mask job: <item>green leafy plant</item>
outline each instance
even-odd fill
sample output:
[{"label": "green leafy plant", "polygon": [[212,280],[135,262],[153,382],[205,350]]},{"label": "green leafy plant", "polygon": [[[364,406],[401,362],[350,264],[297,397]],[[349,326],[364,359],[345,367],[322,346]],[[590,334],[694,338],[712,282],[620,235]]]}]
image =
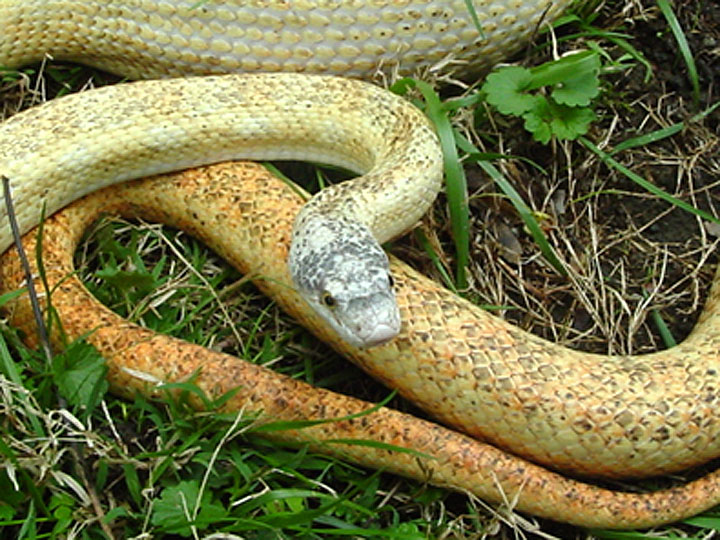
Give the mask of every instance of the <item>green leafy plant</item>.
[{"label": "green leafy plant", "polygon": [[91,413],[104,397],[108,389],[108,383],[106,379],[107,369],[105,361],[99,354],[95,348],[83,341],[76,341],[71,344],[64,351],[53,358],[53,377],[60,393],[72,406],[78,407],[85,417]]},{"label": "green leafy plant", "polygon": [[600,56],[594,51],[583,51],[530,69],[519,66],[505,66],[498,69],[488,76],[481,90],[486,94],[486,101],[494,106],[500,113],[519,117],[523,119],[525,129],[532,133],[535,140],[546,143],[553,137],[563,140],[573,140],[586,133],[595,116],[591,106],[592,101],[599,93]]},{"label": "green leafy plant", "polygon": [[187,538],[193,534],[192,527],[215,522],[226,517],[227,513],[223,507],[213,502],[211,493],[207,490],[201,493],[199,483],[195,480],[180,482],[176,485],[164,489],[160,498],[155,504],[153,509],[152,522],[166,532],[177,534]]}]

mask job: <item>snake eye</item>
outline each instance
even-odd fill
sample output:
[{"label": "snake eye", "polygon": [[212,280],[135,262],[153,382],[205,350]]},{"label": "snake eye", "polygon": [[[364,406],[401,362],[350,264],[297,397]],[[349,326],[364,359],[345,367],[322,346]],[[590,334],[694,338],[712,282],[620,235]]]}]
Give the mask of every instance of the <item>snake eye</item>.
[{"label": "snake eye", "polygon": [[336,302],[335,298],[328,292],[326,291],[322,293],[321,300],[324,305],[330,308],[334,308],[336,306]]},{"label": "snake eye", "polygon": [[392,288],[394,287],[395,283],[395,281],[392,275],[393,274],[388,274],[389,287]]}]

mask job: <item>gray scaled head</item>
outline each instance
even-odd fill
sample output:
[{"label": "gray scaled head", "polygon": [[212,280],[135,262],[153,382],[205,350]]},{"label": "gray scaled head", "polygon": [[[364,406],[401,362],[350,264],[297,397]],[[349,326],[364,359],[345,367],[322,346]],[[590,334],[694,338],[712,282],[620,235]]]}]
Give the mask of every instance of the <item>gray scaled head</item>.
[{"label": "gray scaled head", "polygon": [[400,317],[392,284],[387,256],[368,229],[360,223],[342,218],[319,216],[307,217],[303,216],[296,222],[288,261],[295,286],[311,307],[347,342],[357,347],[365,348],[380,345],[394,338],[400,332]]}]

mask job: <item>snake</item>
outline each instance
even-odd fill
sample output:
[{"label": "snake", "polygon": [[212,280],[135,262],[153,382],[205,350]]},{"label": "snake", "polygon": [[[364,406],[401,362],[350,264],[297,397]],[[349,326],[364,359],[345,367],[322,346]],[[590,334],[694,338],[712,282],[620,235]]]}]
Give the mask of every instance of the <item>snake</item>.
[{"label": "snake", "polygon": [[[717,278],[692,335],[675,348],[643,356],[602,356],[573,351],[521,331],[452,294],[393,259],[387,259],[393,296],[402,324],[396,337],[392,319],[368,341],[345,339],[345,331],[298,294],[284,262],[293,252],[288,239],[294,224],[311,221],[298,201],[254,168],[236,174],[223,167],[183,175],[176,187],[153,190],[158,209],[134,202],[123,184],[80,208],[80,218],[63,211],[56,219],[67,234],[60,251],[71,251],[78,235],[64,220],[84,222],[98,200],[132,214],[131,206],[192,231],[250,275],[262,276],[258,284],[296,318],[346,356],[453,429],[382,408],[361,421],[351,417],[370,405],[298,383],[227,357],[137,329],[74,296],[62,313],[64,324],[101,312],[80,333],[96,328],[91,337],[110,360],[114,390],[139,388],[152,393],[152,381],[182,380],[199,369],[210,396],[246,382],[236,410],[250,405],[273,418],[346,418],[311,429],[282,435],[330,452],[321,442],[349,433],[419,451],[428,461],[396,452],[339,445],[341,453],[362,464],[379,467],[496,501],[517,498],[519,510],[582,526],[624,528],[646,527],[686,517],[720,502],[720,473],[711,473],[687,485],[647,494],[612,492],[559,474],[616,478],[650,476],[683,470],[720,456],[717,408],[720,371],[720,289]],[[317,198],[322,214],[329,198],[338,200],[357,221],[374,236],[389,238],[412,226],[437,191],[440,158],[432,128],[412,106],[374,86],[335,75],[375,77],[460,66],[470,72],[481,69],[528,38],[541,21],[560,12],[564,2],[475,2],[479,28],[463,2],[246,2],[113,2],[0,2],[0,64],[12,68],[45,56],[88,63],[131,77],[166,77],[234,71],[320,71],[324,74],[248,74],[127,83],[68,96],[15,115],[0,126],[0,173],[10,178],[23,231],[37,223],[43,204],[52,212],[88,192],[137,177],[229,159],[303,158],[343,166],[362,175]],[[419,196],[408,207],[417,211],[409,222],[393,223],[363,204],[381,205],[399,188]],[[11,257],[1,275],[2,287],[22,286]],[[238,258],[232,252],[255,239],[261,253]],[[251,177],[238,193],[226,177]],[[212,175],[211,187],[196,187],[196,174]],[[408,178],[406,172],[419,163],[431,173]],[[335,293],[321,290],[319,304],[335,304]],[[391,286],[387,271],[372,274],[383,288]],[[64,269],[63,279],[73,271],[61,262],[48,265]],[[0,249],[7,249],[11,237],[3,232]],[[187,217],[172,217],[176,208],[186,208]],[[57,290],[74,289],[66,279]]]}]

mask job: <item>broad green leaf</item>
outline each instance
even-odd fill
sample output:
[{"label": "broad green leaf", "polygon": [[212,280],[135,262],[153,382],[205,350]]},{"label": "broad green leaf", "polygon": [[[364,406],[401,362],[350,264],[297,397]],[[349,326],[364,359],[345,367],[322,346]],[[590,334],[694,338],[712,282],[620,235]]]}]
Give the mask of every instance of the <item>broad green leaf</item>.
[{"label": "broad green leaf", "polygon": [[572,107],[587,107],[595,97],[599,96],[600,87],[597,72],[587,73],[577,77],[570,78],[557,85],[551,94],[552,97],[557,103]]},{"label": "broad green leaf", "polygon": [[95,348],[83,341],[76,341],[60,354],[53,358],[53,365],[54,379],[60,393],[71,405],[83,408],[86,413],[92,411],[100,402],[108,390],[108,384],[106,380],[107,367],[105,361],[99,354]]},{"label": "broad green leaf", "polygon": [[528,69],[517,66],[507,66],[496,71],[488,76],[482,88],[487,95],[487,101],[498,109],[502,114],[519,116],[533,108],[535,100],[534,96],[523,93],[532,79],[531,73]]}]

